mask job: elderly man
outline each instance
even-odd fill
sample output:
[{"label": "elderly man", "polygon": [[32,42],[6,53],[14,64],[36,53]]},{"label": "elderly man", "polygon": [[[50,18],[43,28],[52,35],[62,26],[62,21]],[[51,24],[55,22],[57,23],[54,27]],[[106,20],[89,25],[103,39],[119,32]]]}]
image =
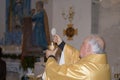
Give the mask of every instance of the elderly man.
[{"label": "elderly man", "polygon": [[64,59],[61,65],[58,64],[54,56],[55,56],[57,49],[53,50],[54,51],[48,50],[46,52],[46,56],[48,59],[46,65],[46,80],[110,80],[110,70],[109,66],[107,62],[106,55],[104,52],[104,43],[103,39],[98,36],[94,35],[89,36],[84,40],[82,45],[80,49],[80,52],[71,46],[67,44],[64,43],[58,35],[55,35],[54,38],[54,43],[55,41],[62,50],[63,50],[64,54],[62,54],[63,59]]}]

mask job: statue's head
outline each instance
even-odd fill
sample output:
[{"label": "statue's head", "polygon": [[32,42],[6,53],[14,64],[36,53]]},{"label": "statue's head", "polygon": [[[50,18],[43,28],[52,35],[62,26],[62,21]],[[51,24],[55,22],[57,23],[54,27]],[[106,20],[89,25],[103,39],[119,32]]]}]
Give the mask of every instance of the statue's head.
[{"label": "statue's head", "polygon": [[36,7],[37,11],[38,11],[42,10],[44,5],[43,2],[44,1],[37,1],[36,3]]}]

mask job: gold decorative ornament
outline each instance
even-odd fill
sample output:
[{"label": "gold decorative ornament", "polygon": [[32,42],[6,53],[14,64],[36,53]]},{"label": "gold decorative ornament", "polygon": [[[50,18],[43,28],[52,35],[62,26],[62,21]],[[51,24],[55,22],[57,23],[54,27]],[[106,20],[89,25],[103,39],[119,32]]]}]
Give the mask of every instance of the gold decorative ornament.
[{"label": "gold decorative ornament", "polygon": [[75,11],[74,13],[73,7],[70,7],[67,15],[63,10],[62,15],[64,19],[69,21],[69,24],[67,24],[67,28],[64,30],[63,31],[63,35],[65,36],[66,35],[68,39],[69,40],[73,40],[74,35],[77,35],[78,33],[78,29],[76,29],[73,27],[72,20],[73,22]]},{"label": "gold decorative ornament", "polygon": [[68,24],[66,29],[64,30],[63,31],[64,37],[66,35],[67,36],[67,40],[73,40],[73,36],[78,34],[78,29],[74,29],[73,26],[73,24]]}]

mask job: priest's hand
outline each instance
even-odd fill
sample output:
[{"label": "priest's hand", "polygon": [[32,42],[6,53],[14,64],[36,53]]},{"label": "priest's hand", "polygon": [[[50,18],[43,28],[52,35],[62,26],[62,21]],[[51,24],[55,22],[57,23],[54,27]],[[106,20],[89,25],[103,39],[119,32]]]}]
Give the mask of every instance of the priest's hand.
[{"label": "priest's hand", "polygon": [[46,57],[47,59],[50,55],[55,56],[56,53],[58,49],[57,47],[55,50],[48,50],[50,49],[46,50]]},{"label": "priest's hand", "polygon": [[57,45],[60,45],[62,41],[61,37],[59,35],[55,34],[53,38],[53,40],[56,44],[57,42]]}]

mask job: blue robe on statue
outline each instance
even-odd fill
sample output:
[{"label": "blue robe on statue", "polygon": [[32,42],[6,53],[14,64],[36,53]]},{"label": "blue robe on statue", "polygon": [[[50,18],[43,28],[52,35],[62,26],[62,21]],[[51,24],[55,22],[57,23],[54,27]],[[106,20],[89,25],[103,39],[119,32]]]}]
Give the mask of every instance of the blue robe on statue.
[{"label": "blue robe on statue", "polygon": [[32,18],[32,21],[35,22],[35,25],[33,29],[33,36],[32,34],[33,38],[33,46],[42,47],[44,49],[46,49],[48,44],[47,45],[47,40],[45,32],[44,23],[44,11],[39,11],[41,12],[37,12]]}]

